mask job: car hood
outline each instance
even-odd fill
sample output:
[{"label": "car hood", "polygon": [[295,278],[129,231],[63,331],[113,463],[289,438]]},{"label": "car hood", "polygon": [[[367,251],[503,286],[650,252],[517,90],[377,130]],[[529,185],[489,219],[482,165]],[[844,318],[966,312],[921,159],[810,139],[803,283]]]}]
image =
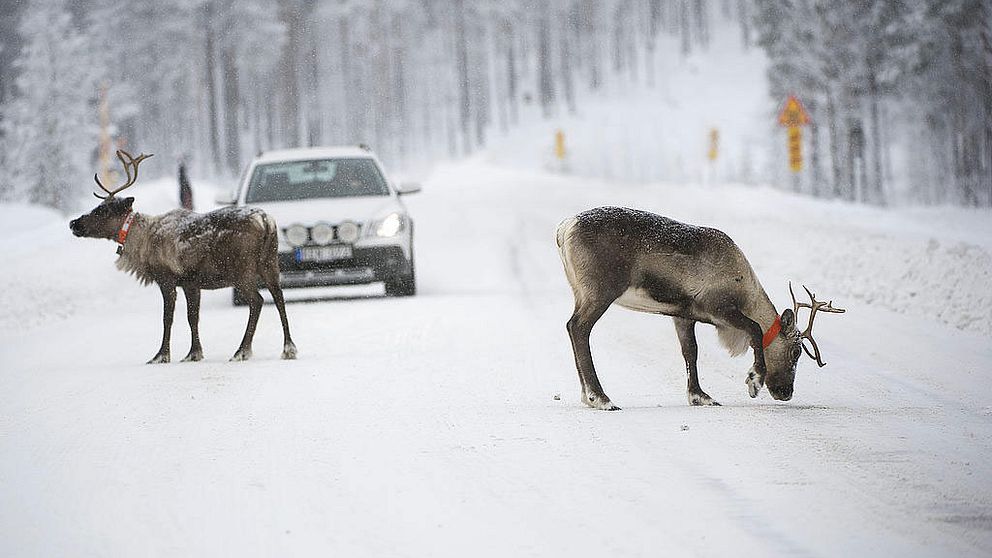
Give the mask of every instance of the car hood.
[{"label": "car hood", "polygon": [[279,228],[285,228],[293,224],[311,225],[320,222],[335,224],[347,220],[363,223],[383,217],[393,212],[406,213],[405,208],[394,196],[370,196],[365,197],[312,199],[302,200],[257,203],[247,204],[262,209],[275,219]]}]

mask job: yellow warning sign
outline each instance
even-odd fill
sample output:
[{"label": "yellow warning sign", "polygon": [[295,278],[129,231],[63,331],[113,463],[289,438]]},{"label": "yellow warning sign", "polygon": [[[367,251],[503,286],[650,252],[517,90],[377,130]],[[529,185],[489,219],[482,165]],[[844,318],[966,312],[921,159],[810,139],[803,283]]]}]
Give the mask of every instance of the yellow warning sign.
[{"label": "yellow warning sign", "polygon": [[792,127],[803,126],[809,124],[811,120],[809,115],[799,100],[794,95],[790,95],[778,118],[779,124],[786,127]]},{"label": "yellow warning sign", "polygon": [[787,100],[778,118],[779,125],[787,127],[789,162],[790,169],[794,174],[799,172],[803,169],[802,138],[801,126],[808,125],[811,121],[810,117],[801,103],[794,95],[790,95]]}]

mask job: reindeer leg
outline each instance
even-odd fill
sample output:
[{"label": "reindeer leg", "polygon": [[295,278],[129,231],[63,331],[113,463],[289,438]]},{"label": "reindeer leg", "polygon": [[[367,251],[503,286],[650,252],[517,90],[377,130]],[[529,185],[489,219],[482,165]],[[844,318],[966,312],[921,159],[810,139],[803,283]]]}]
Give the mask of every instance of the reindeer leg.
[{"label": "reindeer leg", "polygon": [[159,351],[152,359],[148,361],[148,364],[159,363],[166,363],[170,362],[170,343],[176,296],[176,288],[174,284],[169,284],[161,283],[159,284],[164,303],[163,314],[163,333],[162,342]]},{"label": "reindeer leg", "polygon": [[284,346],[281,358],[285,360],[291,360],[296,358],[297,354],[297,349],[291,338],[290,332],[283,294],[279,282],[279,275],[278,264],[276,264],[274,270],[270,269],[262,276],[277,308],[280,316],[284,337]]},{"label": "reindeer leg", "polygon": [[678,338],[682,349],[682,353],[686,363],[688,377],[687,390],[688,403],[693,406],[717,406],[721,405],[702,390],[698,382],[697,360],[698,350],[695,333],[695,320],[673,317]]},{"label": "reindeer leg", "polygon": [[764,381],[767,371],[763,351],[763,331],[760,325],[746,316],[735,307],[724,310],[721,314],[728,324],[747,333],[754,356],[754,364],[746,380],[749,394],[752,398],[756,397],[764,385]]},{"label": "reindeer leg", "polygon": [[239,348],[230,360],[233,361],[241,361],[248,360],[252,355],[252,342],[260,313],[263,303],[263,298],[258,292],[253,280],[248,286],[242,286],[236,287],[243,299],[247,300],[250,308],[249,317],[245,333],[243,339]]},{"label": "reindeer leg", "polygon": [[621,409],[612,403],[609,397],[605,395],[596,373],[592,358],[589,340],[592,327],[605,312],[616,297],[608,300],[604,299],[593,302],[588,301],[584,304],[576,304],[576,309],[566,325],[571,341],[576,364],[582,389],[582,402],[591,407],[602,410],[614,411]]},{"label": "reindeer leg", "polygon": [[191,347],[189,352],[182,362],[191,362],[203,360],[203,353],[198,331],[198,327],[200,304],[200,289],[190,286],[183,286],[183,289],[187,303],[187,315],[192,337]]}]

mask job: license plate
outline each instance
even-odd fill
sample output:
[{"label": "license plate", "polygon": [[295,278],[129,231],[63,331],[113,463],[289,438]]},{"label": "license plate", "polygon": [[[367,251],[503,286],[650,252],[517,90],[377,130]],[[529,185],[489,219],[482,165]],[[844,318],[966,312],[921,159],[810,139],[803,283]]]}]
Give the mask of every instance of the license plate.
[{"label": "license plate", "polygon": [[323,262],[340,260],[353,258],[352,245],[333,245],[331,246],[307,247],[299,247],[295,249],[295,258],[297,262]]}]

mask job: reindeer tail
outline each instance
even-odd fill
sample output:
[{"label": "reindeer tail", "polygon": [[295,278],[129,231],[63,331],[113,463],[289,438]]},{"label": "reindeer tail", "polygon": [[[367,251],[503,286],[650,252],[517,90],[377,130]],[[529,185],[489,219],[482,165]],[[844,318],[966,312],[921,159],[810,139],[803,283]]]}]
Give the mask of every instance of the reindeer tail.
[{"label": "reindeer tail", "polygon": [[262,217],[264,234],[262,244],[259,253],[259,266],[263,269],[273,261],[278,262],[278,228],[274,219],[267,214],[263,213]]}]

